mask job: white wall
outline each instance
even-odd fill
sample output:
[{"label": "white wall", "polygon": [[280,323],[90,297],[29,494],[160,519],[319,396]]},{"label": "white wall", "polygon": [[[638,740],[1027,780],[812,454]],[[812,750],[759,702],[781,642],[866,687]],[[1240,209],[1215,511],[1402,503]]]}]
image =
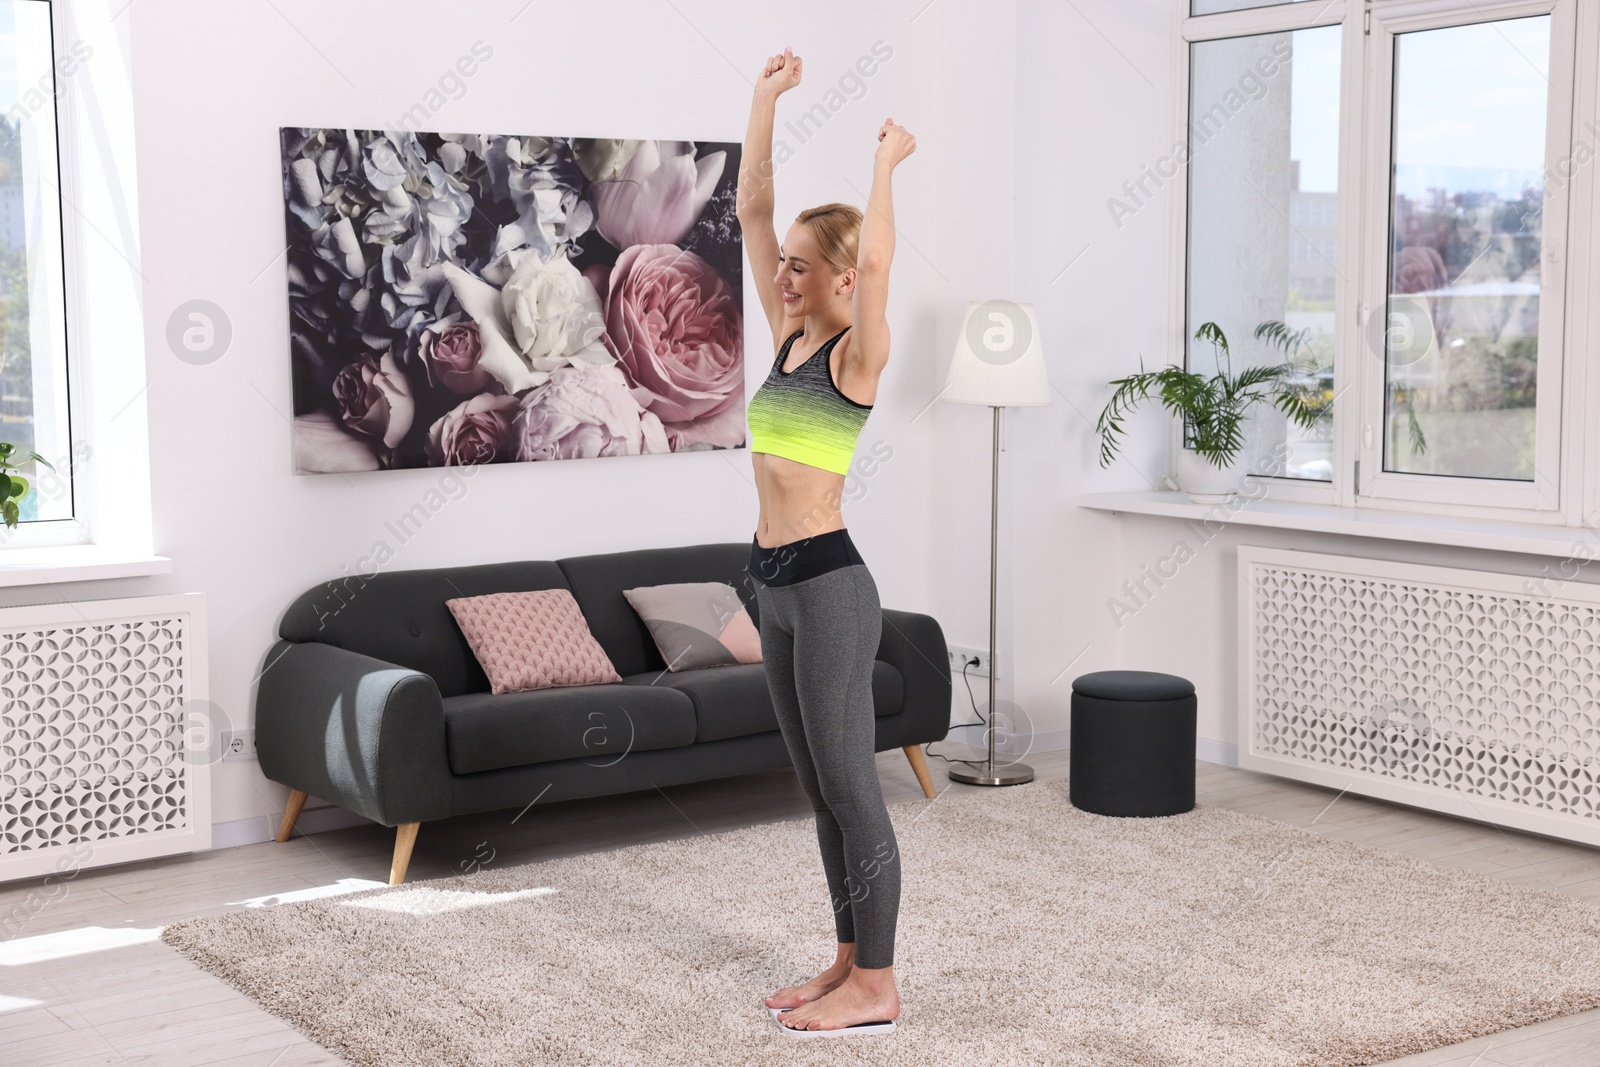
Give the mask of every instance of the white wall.
[{"label": "white wall", "polygon": [[[938,436],[969,433],[972,411],[919,414],[941,385],[960,311],[974,290],[1010,282],[1015,32],[1011,5],[962,0],[871,5],[831,0],[796,9],[687,0],[608,0],[559,11],[518,0],[457,5],[445,19],[418,3],[280,1],[277,5],[171,0],[128,7],[135,87],[156,549],[175,560],[171,575],[6,591],[0,604],[200,591],[208,595],[211,696],[235,724],[251,721],[256,678],[285,606],[303,590],[354,567],[381,537],[396,550],[391,569],[449,565],[750,538],[757,510],[747,451],[485,467],[402,546],[384,526],[438,486],[437,470],[297,477],[290,469],[290,388],[279,126],[386,127],[420,101],[479,39],[494,50],[457,99],[445,100],[429,126],[437,130],[742,140],[752,79],[767,55],[790,45],[806,59],[805,82],[781,102],[780,125],[817,101],[880,40],[893,49],[858,99],[849,99],[778,171],[779,217],[828,199],[865,204],[877,126],[890,114],[920,138],[895,187],[899,233],[890,314],[895,350],[862,442],[887,441],[895,452],[845,514],[889,606],[937,613],[955,640],[983,640],[987,589],[936,587],[937,555],[986,552],[985,480],[973,505],[955,495],[974,468],[940,469]],[[233,325],[233,347],[215,364],[196,366],[177,360],[165,343],[166,321],[178,304],[200,297],[222,306]],[[287,794],[247,761],[214,767],[214,822],[263,824]],[[752,392],[771,361],[753,288],[747,286],[747,383]]]},{"label": "white wall", "polygon": [[1014,411],[1015,438],[1012,525],[1015,702],[1032,722],[1040,747],[1066,747],[1071,679],[1090,671],[1130,667],[1181,671],[1162,648],[1143,648],[1117,629],[1104,606],[1135,557],[1118,518],[1072,504],[1081,492],[1155,487],[1165,465],[1165,423],[1151,410],[1131,419],[1122,453],[1109,469],[1100,469],[1094,424],[1115,376],[1168,360],[1169,197],[1182,194],[1171,182],[1119,227],[1105,203],[1168,151],[1174,138],[1176,31],[1174,0],[1141,0],[1069,5],[1026,0],[1018,8],[1015,299],[1035,304],[1055,395],[1051,407]]},{"label": "white wall", "polygon": [[[924,537],[932,550],[934,598],[930,610],[941,622],[948,644],[981,650],[988,649],[992,409],[937,401],[970,301],[1013,298],[1016,235],[1015,168],[1018,23],[1013,2],[950,5],[938,0],[918,21],[938,19],[937,68],[931,87],[942,124],[936,131],[940,148],[954,163],[938,167],[938,201],[943,238],[936,266],[942,284],[938,303],[930,307],[936,348],[919,356],[939,370],[910,415],[932,435],[926,456],[930,474]],[[1008,454],[1002,461],[1000,589],[1009,588],[1012,472]],[[1000,698],[1010,700],[1010,606],[1003,595],[998,616]],[[972,702],[959,676],[955,679],[953,723],[975,722]],[[987,679],[971,678],[977,707],[987,714]],[[981,730],[955,731],[951,737],[980,747],[986,743]],[[936,750],[947,754],[959,752],[960,745],[946,744]]]}]

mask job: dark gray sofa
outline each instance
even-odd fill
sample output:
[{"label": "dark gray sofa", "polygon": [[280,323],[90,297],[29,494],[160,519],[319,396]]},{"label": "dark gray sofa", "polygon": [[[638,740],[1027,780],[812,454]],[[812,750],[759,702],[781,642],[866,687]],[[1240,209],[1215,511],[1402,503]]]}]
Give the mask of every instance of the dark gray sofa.
[{"label": "dark gray sofa", "polygon": [[[309,794],[398,830],[390,884],[402,882],[419,823],[452,816],[645,789],[790,766],[759,663],[669,673],[646,627],[621,593],[629,587],[721,580],[734,586],[759,626],[754,580],[746,573],[749,543],[724,543],[599,554],[562,559],[387,572],[334,580],[306,591],[286,611],[259,683],[255,709],[257,752],[263,775],[292,789],[277,839],[286,840]],[[551,588],[568,588],[623,682],[495,694],[444,601],[448,598]],[[935,794],[920,746],[947,736],[952,682],[943,630],[930,616],[887,609],[873,677],[877,751],[903,748],[928,797]]]}]

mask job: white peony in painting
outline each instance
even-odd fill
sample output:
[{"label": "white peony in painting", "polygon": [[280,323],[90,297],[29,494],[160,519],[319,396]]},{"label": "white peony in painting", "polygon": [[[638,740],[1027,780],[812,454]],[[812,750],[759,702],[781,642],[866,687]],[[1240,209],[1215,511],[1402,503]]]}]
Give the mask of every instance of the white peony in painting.
[{"label": "white peony in painting", "polygon": [[281,139],[286,209],[296,472],[323,473],[732,448],[745,444],[742,326],[742,245],[734,210],[738,144],[282,128]]}]

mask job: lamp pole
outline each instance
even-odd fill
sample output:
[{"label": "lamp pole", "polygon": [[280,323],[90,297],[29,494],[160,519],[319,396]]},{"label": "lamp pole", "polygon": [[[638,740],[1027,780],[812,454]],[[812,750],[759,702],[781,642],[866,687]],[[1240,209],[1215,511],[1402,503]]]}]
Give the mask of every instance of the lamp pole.
[{"label": "lamp pole", "polygon": [[997,648],[998,528],[1001,421],[1001,406],[991,405],[993,413],[991,488],[991,539],[989,621],[989,672],[987,728],[987,765],[981,770],[954,765],[948,772],[950,779],[968,784],[996,786],[1025,783],[1034,779],[1034,770],[1026,764],[1014,762],[997,771],[995,764],[996,748],[997,675],[995,659]]}]

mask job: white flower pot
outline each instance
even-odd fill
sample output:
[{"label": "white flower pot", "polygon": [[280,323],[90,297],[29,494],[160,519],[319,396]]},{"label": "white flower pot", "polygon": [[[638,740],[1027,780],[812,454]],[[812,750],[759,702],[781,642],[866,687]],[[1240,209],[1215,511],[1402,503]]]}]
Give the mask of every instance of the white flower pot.
[{"label": "white flower pot", "polygon": [[1243,477],[1247,470],[1247,460],[1243,448],[1236,454],[1231,464],[1221,468],[1215,466],[1197,451],[1179,446],[1174,479],[1182,491],[1186,493],[1193,503],[1225,503],[1238,492]]}]

